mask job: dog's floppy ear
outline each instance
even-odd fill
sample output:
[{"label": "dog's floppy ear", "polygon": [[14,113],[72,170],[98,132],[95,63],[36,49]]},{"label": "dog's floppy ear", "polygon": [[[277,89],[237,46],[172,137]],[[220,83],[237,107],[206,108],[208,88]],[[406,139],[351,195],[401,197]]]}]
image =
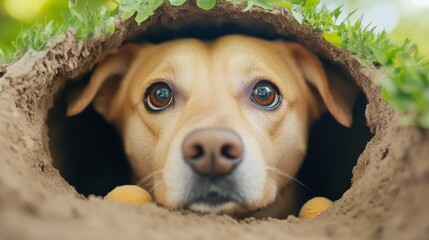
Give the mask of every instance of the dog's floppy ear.
[{"label": "dog's floppy ear", "polygon": [[134,57],[138,51],[139,45],[129,44],[124,46],[115,54],[109,56],[101,62],[99,63],[91,77],[89,83],[82,89],[75,91],[70,94],[68,103],[67,116],[73,116],[78,114],[81,112],[94,100],[94,107],[96,111],[105,116],[106,116],[110,101],[119,86],[119,81],[127,72]]},{"label": "dog's floppy ear", "polygon": [[286,43],[287,47],[293,56],[298,66],[304,77],[310,84],[316,88],[324,102],[325,105],[328,110],[339,123],[347,127],[350,127],[352,123],[352,108],[358,92],[357,86],[347,79],[346,74],[340,70],[333,69],[329,67],[324,68],[321,62],[317,56],[298,43]]}]

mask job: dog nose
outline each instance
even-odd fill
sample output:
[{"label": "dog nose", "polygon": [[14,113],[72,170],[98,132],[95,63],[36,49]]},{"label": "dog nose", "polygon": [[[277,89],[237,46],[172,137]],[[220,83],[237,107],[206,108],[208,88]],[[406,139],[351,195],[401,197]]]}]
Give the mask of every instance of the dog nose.
[{"label": "dog nose", "polygon": [[202,129],[191,132],[185,139],[182,146],[182,151],[184,159],[193,169],[197,173],[203,176],[210,177],[215,177],[224,176],[230,174],[243,159],[244,147],[241,139],[238,134],[231,130],[225,129]]}]

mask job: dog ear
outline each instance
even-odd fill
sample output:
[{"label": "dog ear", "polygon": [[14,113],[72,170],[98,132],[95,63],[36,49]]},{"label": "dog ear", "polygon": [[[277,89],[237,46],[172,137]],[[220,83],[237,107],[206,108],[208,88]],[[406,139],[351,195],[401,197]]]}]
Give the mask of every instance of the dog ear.
[{"label": "dog ear", "polygon": [[353,82],[348,79],[347,75],[344,71],[327,66],[325,69],[317,56],[298,43],[286,43],[287,47],[292,54],[300,70],[303,74],[305,79],[318,91],[327,109],[339,123],[346,127],[350,127],[352,123],[352,110],[358,91],[358,87]]},{"label": "dog ear", "polygon": [[118,52],[109,56],[98,64],[87,85],[83,89],[79,89],[73,92],[69,96],[68,103],[67,116],[73,116],[81,113],[92,101],[96,110],[102,115],[106,116],[112,98],[119,86],[120,81],[128,70],[133,59],[138,51],[139,45],[129,44],[120,48]]}]

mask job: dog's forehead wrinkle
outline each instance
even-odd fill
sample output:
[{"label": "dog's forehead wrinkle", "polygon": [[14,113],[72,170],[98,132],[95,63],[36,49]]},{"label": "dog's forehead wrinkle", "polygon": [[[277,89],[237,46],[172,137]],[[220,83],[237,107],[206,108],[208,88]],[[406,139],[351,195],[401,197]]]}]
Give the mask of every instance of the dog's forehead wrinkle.
[{"label": "dog's forehead wrinkle", "polygon": [[225,98],[225,94],[237,95],[238,90],[242,89],[248,82],[260,78],[264,78],[267,74],[260,69],[270,69],[269,59],[265,59],[269,52],[280,51],[276,48],[265,46],[261,46],[257,44],[241,44],[242,39],[237,38],[228,45],[224,46],[216,44],[204,44],[199,42],[183,40],[174,42],[175,45],[166,53],[161,54],[166,58],[158,64],[158,69],[167,69],[163,72],[170,72],[172,83],[188,97],[190,91],[193,97],[200,95],[199,101],[204,100],[208,102],[214,99]]},{"label": "dog's forehead wrinkle", "polygon": [[291,100],[295,97],[289,93],[294,93],[294,91],[289,88],[297,88],[299,84],[295,83],[297,79],[294,73],[290,74],[290,70],[294,68],[294,62],[290,60],[288,53],[284,51],[276,45],[267,45],[263,44],[259,45],[252,45],[248,47],[244,44],[239,44],[233,48],[219,48],[214,57],[214,67],[216,68],[216,72],[222,73],[222,77],[231,80],[226,82],[234,87],[236,92],[253,83],[260,80],[269,80],[276,84],[279,88],[281,93],[285,93],[285,100]]},{"label": "dog's forehead wrinkle", "polygon": [[[237,62],[242,65],[243,63],[247,64],[251,66],[256,63],[268,60],[265,58],[269,57],[282,56],[287,54],[283,51],[276,45],[262,41],[256,42],[241,39],[239,38],[233,39],[227,42],[229,43],[224,45],[220,44],[216,45],[214,52],[214,58],[217,58],[221,61],[230,61]],[[227,58],[224,57],[227,56]]]}]

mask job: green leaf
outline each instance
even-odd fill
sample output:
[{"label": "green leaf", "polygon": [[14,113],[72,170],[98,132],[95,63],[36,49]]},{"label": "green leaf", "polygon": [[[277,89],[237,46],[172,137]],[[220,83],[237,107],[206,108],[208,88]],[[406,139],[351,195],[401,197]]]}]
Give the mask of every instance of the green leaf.
[{"label": "green leaf", "polygon": [[78,12],[76,9],[76,3],[75,3],[70,0],[68,3],[69,10],[72,16],[73,16],[79,20],[81,22],[83,22],[83,18]]},{"label": "green leaf", "polygon": [[124,0],[122,4],[120,5],[119,6],[119,11],[121,14],[121,18],[126,20],[127,19],[131,18],[137,11],[139,8],[139,2],[138,2],[134,0]]},{"label": "green leaf", "polygon": [[106,22],[106,32],[110,34],[113,34],[115,31],[115,18],[113,17],[109,17]]},{"label": "green leaf", "polygon": [[152,12],[153,12],[161,6],[163,2],[163,0],[149,0],[147,5]]},{"label": "green leaf", "polygon": [[253,8],[254,4],[254,1],[252,0],[248,0],[247,3],[247,4],[246,8],[241,11],[246,12]]},{"label": "green leaf", "polygon": [[255,6],[257,6],[263,9],[268,10],[272,10],[273,8],[274,7],[270,5],[263,0],[259,0],[255,2]]},{"label": "green leaf", "polygon": [[54,31],[54,25],[53,27],[54,21],[52,20],[50,21],[46,24],[46,25],[44,29],[45,29],[44,32],[45,35],[51,35]]},{"label": "green leaf", "polygon": [[352,11],[346,16],[347,17],[343,20],[345,21],[349,20],[351,16],[352,16],[356,13],[358,9],[356,9]]},{"label": "green leaf", "polygon": [[344,47],[344,43],[341,38],[338,32],[325,32],[327,31],[323,32],[323,36],[325,39],[326,40],[334,45],[342,47],[343,45]]},{"label": "green leaf", "polygon": [[373,55],[375,60],[382,65],[384,65],[386,64],[388,60],[387,57],[386,52],[381,49],[378,48],[374,46],[368,46],[371,51]]},{"label": "green leaf", "polygon": [[215,7],[216,3],[216,0],[197,0],[197,6],[202,9],[205,10],[210,10]]},{"label": "green leaf", "polygon": [[309,10],[313,9],[319,4],[319,0],[306,0],[304,8],[307,10]]},{"label": "green leaf", "polygon": [[132,17],[136,12],[136,10],[134,9],[130,10],[127,11],[122,13],[121,17],[125,20],[126,20]]},{"label": "green leaf", "polygon": [[292,3],[286,0],[266,0],[266,3],[272,6],[285,7],[291,9],[292,9],[293,5]]},{"label": "green leaf", "polygon": [[342,11],[342,6],[341,6],[337,8],[332,11],[331,14],[334,19],[337,20],[340,15],[341,15]]},{"label": "green leaf", "polygon": [[173,6],[179,6],[183,5],[186,1],[187,0],[169,0],[170,4]]},{"label": "green leaf", "polygon": [[304,20],[304,18],[302,14],[301,13],[294,10],[291,11],[293,17],[294,17],[296,21],[302,24]]},{"label": "green leaf", "polygon": [[146,20],[155,13],[147,7],[142,10],[140,10],[137,14],[135,18],[135,21],[139,24],[140,24]]}]

